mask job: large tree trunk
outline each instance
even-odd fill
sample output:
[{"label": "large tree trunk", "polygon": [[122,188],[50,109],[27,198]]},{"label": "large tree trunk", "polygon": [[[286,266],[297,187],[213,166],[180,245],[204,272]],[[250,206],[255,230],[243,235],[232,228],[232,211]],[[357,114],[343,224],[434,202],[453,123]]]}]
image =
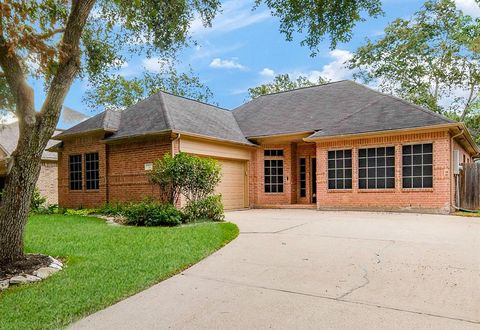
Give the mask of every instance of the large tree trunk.
[{"label": "large tree trunk", "polygon": [[34,191],[39,174],[41,165],[41,156],[43,149],[43,141],[39,141],[39,136],[32,136],[36,130],[30,130],[27,134],[21,137],[17,151],[13,156],[13,165],[10,172],[7,177],[5,188],[0,205],[0,264],[10,262],[23,257],[23,235],[29,211],[31,199]]},{"label": "large tree trunk", "polygon": [[33,91],[26,81],[21,64],[21,58],[10,50],[7,41],[0,32],[0,63],[11,91],[15,99],[17,117],[19,118],[19,129],[20,135],[17,147],[9,163],[10,172],[7,177],[6,184],[0,205],[0,265],[19,259],[23,257],[23,235],[28,216],[31,200],[39,174],[41,165],[41,156],[57,125],[65,97],[80,67],[80,39],[89,14],[96,0],[73,0],[71,10],[60,45],[58,67],[54,76],[50,83],[47,95],[40,112],[35,112]]}]

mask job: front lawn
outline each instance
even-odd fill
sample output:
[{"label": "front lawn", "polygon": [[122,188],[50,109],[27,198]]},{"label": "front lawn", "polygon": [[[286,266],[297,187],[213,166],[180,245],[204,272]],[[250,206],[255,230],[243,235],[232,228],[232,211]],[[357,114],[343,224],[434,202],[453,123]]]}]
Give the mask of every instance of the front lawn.
[{"label": "front lawn", "polygon": [[[151,228],[112,226],[99,219],[75,216],[50,215],[31,217],[26,229],[26,248],[28,253],[41,253],[60,258],[66,262],[67,267],[62,271],[40,283],[11,288],[0,294],[0,329],[38,329],[61,327],[121,300],[155,284],[199,261],[238,236],[238,228],[232,223],[204,223],[172,228]],[[171,300],[164,304],[173,304]]]}]

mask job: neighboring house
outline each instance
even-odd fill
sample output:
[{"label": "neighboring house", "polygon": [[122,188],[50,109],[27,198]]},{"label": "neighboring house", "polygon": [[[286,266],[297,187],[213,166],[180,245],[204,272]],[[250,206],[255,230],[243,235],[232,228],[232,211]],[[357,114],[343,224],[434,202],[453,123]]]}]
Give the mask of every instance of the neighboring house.
[{"label": "neighboring house", "polygon": [[[44,151],[42,155],[41,171],[37,182],[37,186],[42,196],[46,197],[49,204],[58,204],[58,190],[57,153],[49,151]],[[17,146],[19,135],[18,121],[13,123],[4,125],[0,125],[0,191],[3,190],[5,183],[5,179],[8,169],[8,161]],[[59,142],[51,139],[47,145],[47,149]],[[62,131],[58,130],[53,135],[59,134]]]},{"label": "neighboring house", "polygon": [[480,151],[464,125],[395,97],[383,94],[351,81],[339,82],[262,96],[231,111],[162,92],[155,94],[122,112],[107,111],[89,119],[57,136],[63,142],[54,148],[59,154],[59,205],[65,207],[92,207],[108,202],[139,200],[147,196],[157,196],[159,188],[149,183],[147,174],[153,162],[167,153],[185,152],[218,159],[222,166],[223,177],[218,190],[223,196],[226,209],[253,207],[308,207],[322,209],[416,210],[434,212],[450,212],[454,200],[453,149],[460,150],[463,162],[470,162]]}]

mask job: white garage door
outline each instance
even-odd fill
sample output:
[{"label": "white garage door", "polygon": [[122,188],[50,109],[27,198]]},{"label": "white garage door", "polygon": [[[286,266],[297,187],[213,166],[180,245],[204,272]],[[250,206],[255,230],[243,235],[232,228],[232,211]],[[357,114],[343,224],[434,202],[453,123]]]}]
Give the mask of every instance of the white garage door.
[{"label": "white garage door", "polygon": [[222,168],[222,178],[220,183],[215,192],[222,194],[225,210],[245,208],[247,206],[246,195],[246,161],[229,160],[219,159],[219,162]]}]

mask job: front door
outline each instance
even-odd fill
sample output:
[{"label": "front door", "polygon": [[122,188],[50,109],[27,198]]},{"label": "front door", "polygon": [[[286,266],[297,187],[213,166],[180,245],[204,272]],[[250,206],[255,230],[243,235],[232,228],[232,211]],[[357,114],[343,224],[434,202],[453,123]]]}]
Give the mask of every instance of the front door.
[{"label": "front door", "polygon": [[316,203],[317,186],[316,177],[316,158],[312,158],[311,161],[311,181],[312,203]]}]

